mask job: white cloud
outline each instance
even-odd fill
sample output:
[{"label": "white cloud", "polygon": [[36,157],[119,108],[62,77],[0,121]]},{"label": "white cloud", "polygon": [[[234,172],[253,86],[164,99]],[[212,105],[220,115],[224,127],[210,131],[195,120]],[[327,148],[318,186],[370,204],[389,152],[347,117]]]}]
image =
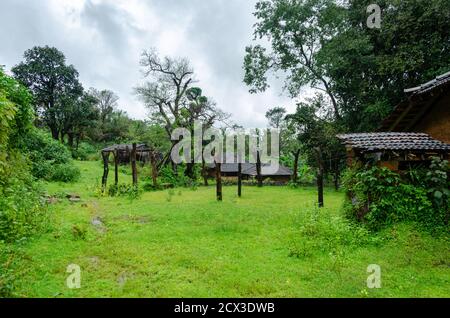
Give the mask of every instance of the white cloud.
[{"label": "white cloud", "polygon": [[140,53],[144,50],[154,46],[163,54],[186,57],[191,61],[195,69],[197,79],[205,94],[212,97],[222,109],[232,114],[234,121],[247,127],[261,127],[266,125],[264,114],[268,108],[275,106],[285,106],[290,110],[294,110],[294,102],[289,98],[280,96],[281,85],[274,80],[273,87],[264,93],[252,95],[242,81],[243,73],[242,66],[245,46],[251,43],[254,19],[252,12],[256,1],[224,0],[207,1],[199,0],[182,1],[166,0],[153,1],[129,0],[110,1],[90,0],[43,0],[38,2],[30,0],[7,0],[2,2],[3,9],[0,13],[0,42],[9,44],[0,53],[0,64],[5,64],[9,68],[21,61],[23,52],[35,45],[52,45],[63,51],[69,63],[74,64],[80,74],[81,81],[86,88],[111,89],[120,96],[119,106],[135,118],[145,118],[147,112],[144,107],[133,94],[133,88],[143,81],[139,66]]}]

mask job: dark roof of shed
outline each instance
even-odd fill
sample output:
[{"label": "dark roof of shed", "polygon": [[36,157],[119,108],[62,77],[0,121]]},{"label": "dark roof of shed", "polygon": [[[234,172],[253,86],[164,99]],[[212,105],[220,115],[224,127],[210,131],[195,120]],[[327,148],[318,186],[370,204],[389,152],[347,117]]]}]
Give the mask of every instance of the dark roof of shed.
[{"label": "dark roof of shed", "polygon": [[[132,144],[115,144],[102,149],[102,152],[112,152],[116,150],[116,149],[120,151],[126,151],[127,147],[131,152],[132,146]],[[137,143],[136,148],[138,151],[147,151],[151,150],[145,145],[147,144],[138,144]]]},{"label": "dark roof of shed", "polygon": [[[256,164],[254,163],[242,163],[242,174],[255,176],[257,174],[256,171]],[[238,171],[238,163],[222,163],[221,166],[221,172],[224,173],[237,173]],[[288,168],[284,166],[280,165],[279,166],[278,171],[275,173],[269,175],[285,176],[289,176],[292,175],[292,171]],[[213,164],[207,164],[208,168],[212,169],[216,166]],[[262,166],[267,166],[267,164],[262,164]]]},{"label": "dark roof of shed", "polygon": [[337,135],[338,138],[343,141],[346,145],[364,152],[369,152],[385,150],[400,150],[433,151],[450,151],[450,145],[434,139],[427,134],[423,133],[388,132],[381,132],[379,133],[365,133],[343,134]]},{"label": "dark roof of shed", "polygon": [[409,97],[397,105],[388,117],[384,119],[378,131],[413,131],[414,127],[432,106],[436,104],[435,101],[450,92],[450,72],[447,72],[426,83],[420,85],[416,87],[405,89],[404,91]]}]

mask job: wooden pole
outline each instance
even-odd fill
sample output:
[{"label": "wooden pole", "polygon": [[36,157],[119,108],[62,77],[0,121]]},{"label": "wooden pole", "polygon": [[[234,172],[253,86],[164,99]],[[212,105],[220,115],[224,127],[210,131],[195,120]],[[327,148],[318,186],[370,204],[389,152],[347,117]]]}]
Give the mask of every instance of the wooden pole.
[{"label": "wooden pole", "polygon": [[158,167],[157,169],[156,155],[155,151],[151,151],[150,154],[150,159],[152,170],[152,177],[153,185],[155,188],[156,190],[157,185]]},{"label": "wooden pole", "polygon": [[261,166],[260,153],[258,149],[257,154],[257,158],[256,167],[258,187],[262,187],[263,185],[261,171]]},{"label": "wooden pole", "polygon": [[104,168],[102,179],[102,191],[104,191],[106,190],[107,180],[109,169],[109,165],[108,167],[109,161],[108,163],[109,156],[109,152],[102,152],[102,156],[103,160]]},{"label": "wooden pole", "polygon": [[315,150],[317,158],[318,168],[317,178],[318,196],[318,204],[319,208],[324,206],[323,187],[323,180],[324,168],[322,159],[322,155],[321,150],[318,146]]},{"label": "wooden pole", "polygon": [[238,197],[241,197],[242,179],[242,163],[238,163]]},{"label": "wooden pole", "polygon": [[202,157],[202,175],[204,182],[204,186],[208,186],[208,172],[206,168],[206,164],[204,159]]},{"label": "wooden pole", "polygon": [[114,152],[114,156],[115,172],[115,184],[117,187],[118,183],[118,171],[119,157],[119,153],[117,147]]},{"label": "wooden pole", "polygon": [[215,164],[216,172],[216,196],[218,201],[222,201],[222,191],[221,172],[221,163],[216,162]]},{"label": "wooden pole", "polygon": [[135,187],[137,184],[137,176],[136,159],[136,143],[135,143],[132,144],[131,158],[132,176],[133,184]]}]

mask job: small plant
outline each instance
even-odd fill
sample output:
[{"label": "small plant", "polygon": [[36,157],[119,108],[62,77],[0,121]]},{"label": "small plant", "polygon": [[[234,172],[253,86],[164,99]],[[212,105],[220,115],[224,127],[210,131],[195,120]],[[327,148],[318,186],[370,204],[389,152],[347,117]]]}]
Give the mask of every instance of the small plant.
[{"label": "small plant", "polygon": [[108,195],[109,196],[113,197],[117,196],[120,197],[125,196],[131,199],[136,199],[140,197],[141,193],[141,191],[137,185],[130,184],[124,183],[120,183],[122,184],[113,185],[109,186],[107,191]]},{"label": "small plant", "polygon": [[87,228],[81,225],[73,225],[72,228],[72,234],[75,240],[85,240],[87,236]]},{"label": "small plant", "polygon": [[176,194],[175,193],[174,189],[169,189],[167,193],[166,200],[167,202],[171,202],[172,201],[172,197]]}]

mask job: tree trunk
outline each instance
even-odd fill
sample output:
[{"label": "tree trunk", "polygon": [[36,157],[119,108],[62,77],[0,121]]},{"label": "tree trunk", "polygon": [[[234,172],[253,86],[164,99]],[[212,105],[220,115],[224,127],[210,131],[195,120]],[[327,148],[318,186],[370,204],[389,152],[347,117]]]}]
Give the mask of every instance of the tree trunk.
[{"label": "tree trunk", "polygon": [[188,163],[186,163],[185,177],[186,176],[190,178],[190,179],[194,179],[194,163],[190,162]]},{"label": "tree trunk", "polygon": [[68,133],[68,144],[70,148],[73,148],[74,142],[74,134],[72,133]]},{"label": "tree trunk", "polygon": [[208,186],[208,173],[206,167],[206,165],[204,159],[202,159],[202,176],[204,180],[204,186]]},{"label": "tree trunk", "polygon": [[261,172],[261,168],[260,153],[261,152],[257,151],[257,158],[256,167],[257,177],[258,187],[262,187],[263,185],[262,177]]},{"label": "tree trunk", "polygon": [[336,191],[339,190],[339,183],[340,175],[338,170],[336,169],[334,173],[334,186]]},{"label": "tree trunk", "polygon": [[117,149],[115,149],[114,153],[114,157],[115,173],[115,184],[117,187],[118,183],[118,173],[119,157],[119,153]]},{"label": "tree trunk", "polygon": [[53,139],[58,140],[59,140],[59,132],[57,128],[55,127],[50,127],[51,132],[52,136]]},{"label": "tree trunk", "polygon": [[215,165],[216,175],[216,197],[218,201],[222,201],[222,191],[221,172],[221,163],[217,163],[216,161]]},{"label": "tree trunk", "polygon": [[294,153],[294,160],[293,175],[292,180],[295,185],[297,183],[298,175],[298,164],[300,153],[300,149],[299,149],[295,152]]},{"label": "tree trunk", "polygon": [[102,179],[102,190],[103,192],[106,190],[107,180],[109,169],[109,161],[108,163],[109,153],[107,152],[103,153],[102,154],[104,169]]},{"label": "tree trunk", "polygon": [[241,197],[242,178],[242,163],[238,163],[238,197]]},{"label": "tree trunk", "polygon": [[323,183],[324,167],[322,159],[322,155],[320,147],[316,147],[315,150],[317,159],[318,167],[317,179],[318,195],[318,205],[319,207],[323,207],[324,205],[323,190]]},{"label": "tree trunk", "polygon": [[137,175],[136,158],[136,143],[133,143],[132,145],[131,158],[132,176],[133,185],[136,186],[137,186]]},{"label": "tree trunk", "polygon": [[152,179],[153,185],[156,190],[157,187],[157,181],[158,171],[156,159],[155,154],[153,151],[150,155],[150,159],[152,168]]}]

